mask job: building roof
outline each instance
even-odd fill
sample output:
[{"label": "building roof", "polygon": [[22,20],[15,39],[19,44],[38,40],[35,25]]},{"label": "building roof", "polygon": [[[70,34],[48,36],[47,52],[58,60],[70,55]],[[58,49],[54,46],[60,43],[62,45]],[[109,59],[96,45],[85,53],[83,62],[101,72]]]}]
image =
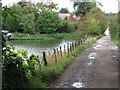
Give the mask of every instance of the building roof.
[{"label": "building roof", "polygon": [[[71,14],[69,13],[59,13],[59,17],[63,20],[66,18],[64,17],[68,17],[69,20],[71,16]],[[81,20],[80,19],[80,17],[78,17],[75,15],[73,15],[72,18],[73,18],[77,21]]]},{"label": "building roof", "polygon": [[59,13],[59,17],[63,20],[66,16],[67,17],[69,18],[71,14],[69,13]]}]

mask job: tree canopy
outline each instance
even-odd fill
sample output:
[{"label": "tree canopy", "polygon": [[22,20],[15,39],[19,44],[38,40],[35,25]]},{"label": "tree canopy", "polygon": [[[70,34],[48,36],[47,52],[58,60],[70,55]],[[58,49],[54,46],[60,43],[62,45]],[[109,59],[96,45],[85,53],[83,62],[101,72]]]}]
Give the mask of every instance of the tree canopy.
[{"label": "tree canopy", "polygon": [[59,12],[62,13],[69,13],[69,10],[66,8],[61,8]]}]

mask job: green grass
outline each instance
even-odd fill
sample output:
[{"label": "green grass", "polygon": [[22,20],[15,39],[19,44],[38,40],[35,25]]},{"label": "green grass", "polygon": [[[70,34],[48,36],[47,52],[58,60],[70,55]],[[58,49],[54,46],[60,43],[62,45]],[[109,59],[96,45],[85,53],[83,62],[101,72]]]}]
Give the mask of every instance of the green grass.
[{"label": "green grass", "polygon": [[48,34],[31,34],[27,35],[29,34],[19,33],[13,33],[13,37],[16,39],[27,39],[25,40],[30,39],[32,39],[30,40],[35,39],[45,40],[48,39],[79,39],[77,35],[79,35],[75,32],[71,33],[62,33]]},{"label": "green grass", "polygon": [[56,64],[52,65],[42,68],[40,68],[36,73],[38,74],[34,77],[33,77],[29,80],[30,82],[29,84],[30,88],[47,88],[47,86],[59,76],[61,75],[61,74],[65,69],[66,68],[67,68],[69,64],[73,62],[76,57],[86,49],[92,45],[97,39],[100,39],[97,37],[96,36],[95,40],[90,40],[82,45],[78,46],[75,50],[74,52],[70,53],[69,57],[65,59],[61,60],[62,61]]},{"label": "green grass", "polygon": [[120,40],[116,39],[112,39],[114,38],[110,39],[114,42],[115,42],[115,43],[120,49]]}]

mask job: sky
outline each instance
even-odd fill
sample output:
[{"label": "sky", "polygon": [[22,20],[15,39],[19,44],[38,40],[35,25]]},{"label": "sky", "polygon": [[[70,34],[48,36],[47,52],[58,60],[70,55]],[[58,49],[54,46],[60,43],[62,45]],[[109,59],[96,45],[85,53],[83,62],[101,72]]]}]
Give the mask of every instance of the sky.
[{"label": "sky", "polygon": [[[118,12],[118,0],[95,0],[101,2],[103,6],[104,7],[100,7],[102,11],[107,12],[105,13],[110,13],[110,12],[114,13]],[[58,4],[59,9],[64,8],[69,8],[67,9],[71,12],[74,11],[73,4],[74,3],[69,1],[71,0],[51,0],[55,3]],[[11,4],[16,3],[22,0],[3,0],[1,1],[3,5],[3,6],[8,5],[13,5]],[[30,0],[36,2],[41,0]],[[29,0],[27,0],[27,1],[28,1]]]}]

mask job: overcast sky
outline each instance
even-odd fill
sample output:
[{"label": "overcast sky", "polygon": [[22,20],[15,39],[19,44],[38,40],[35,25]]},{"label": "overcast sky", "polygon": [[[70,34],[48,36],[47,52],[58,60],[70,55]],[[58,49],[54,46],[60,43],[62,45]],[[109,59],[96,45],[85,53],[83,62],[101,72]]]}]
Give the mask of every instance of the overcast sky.
[{"label": "overcast sky", "polygon": [[[110,12],[113,12],[114,13],[118,12],[118,0],[96,0],[102,3],[103,7],[99,7],[103,10],[102,11],[108,12],[106,13]],[[53,2],[58,4],[59,9],[64,8],[68,8],[68,9],[71,13],[74,9],[73,8],[73,3],[69,1],[71,0],[52,0]],[[3,5],[3,6],[8,5],[12,5],[12,4],[17,2],[22,0],[3,0],[1,1]],[[30,0],[36,2],[40,0]],[[28,1],[29,0],[27,0],[27,1]]]}]

